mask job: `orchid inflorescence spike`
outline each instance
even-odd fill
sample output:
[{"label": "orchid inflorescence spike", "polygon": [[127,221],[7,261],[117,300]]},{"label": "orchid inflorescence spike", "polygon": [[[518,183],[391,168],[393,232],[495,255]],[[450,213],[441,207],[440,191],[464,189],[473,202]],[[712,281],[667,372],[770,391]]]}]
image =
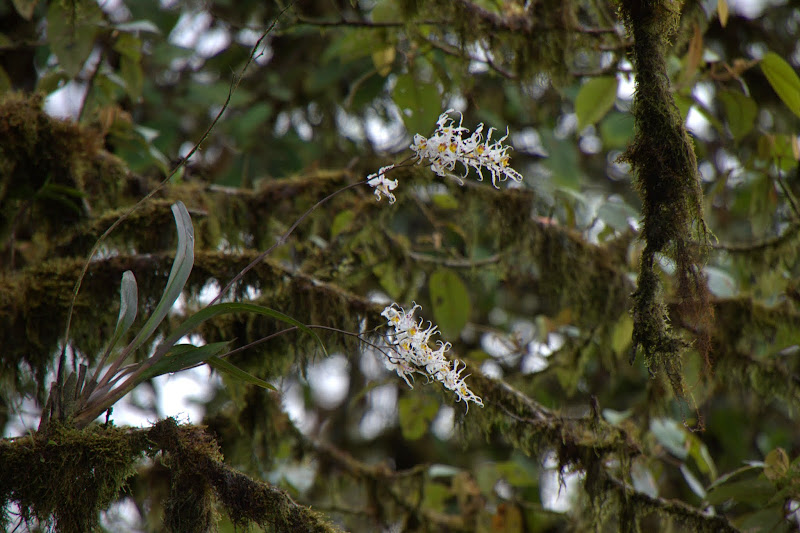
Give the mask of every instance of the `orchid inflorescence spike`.
[{"label": "orchid inflorescence spike", "polygon": [[398,180],[391,180],[386,178],[386,172],[394,168],[395,164],[392,164],[381,168],[377,173],[371,174],[367,177],[368,185],[374,188],[377,200],[381,199],[382,195],[385,195],[389,199],[390,204],[396,202],[396,197],[391,191],[395,189],[398,184]]},{"label": "orchid inflorescence spike", "polygon": [[[411,148],[417,163],[424,161],[429,162],[431,170],[439,176],[455,178],[461,185],[471,169],[477,170],[479,182],[484,179],[483,171],[490,172],[493,187],[498,188],[498,182],[503,182],[510,178],[518,183],[522,180],[522,175],[509,166],[510,158],[507,152],[511,147],[502,143],[508,138],[508,133],[493,142],[491,138],[496,128],[489,128],[484,141],[483,135],[484,123],[479,124],[473,133],[463,126],[463,115],[457,127],[449,115],[453,110],[449,109],[440,115],[435,132],[429,138],[416,133]],[[389,165],[368,176],[368,184],[375,189],[375,194],[378,201],[385,195],[391,203],[395,203],[396,197],[392,192],[398,185],[398,181],[386,179],[386,173],[396,167]],[[457,163],[463,167],[463,174],[459,175],[455,173]]]},{"label": "orchid inflorescence spike", "polygon": [[483,401],[470,390],[461,374],[465,370],[466,364],[459,369],[460,361],[456,360],[452,364],[444,355],[451,347],[450,343],[438,341],[436,350],[427,345],[432,336],[439,333],[437,327],[428,321],[428,327],[423,327],[424,320],[420,318],[418,323],[414,315],[421,306],[415,304],[407,313],[399,304],[394,303],[384,309],[382,313],[391,328],[386,340],[391,344],[392,352],[387,361],[387,365],[393,370],[413,389],[410,379],[416,373],[422,374],[430,379],[441,382],[446,389],[453,391],[459,401],[464,401],[468,408],[470,401],[483,407]]}]

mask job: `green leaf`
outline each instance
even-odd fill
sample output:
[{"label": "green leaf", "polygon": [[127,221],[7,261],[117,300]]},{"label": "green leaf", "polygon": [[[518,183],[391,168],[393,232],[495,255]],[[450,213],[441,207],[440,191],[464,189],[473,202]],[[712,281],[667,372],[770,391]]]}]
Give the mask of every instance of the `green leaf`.
[{"label": "green leaf", "polygon": [[609,76],[607,77],[599,77],[593,78],[581,86],[575,101],[575,110],[578,120],[578,129],[579,131],[588,125],[594,124],[604,117],[608,111],[612,108],[616,100],[618,85],[618,81],[616,77]]},{"label": "green leaf", "polygon": [[326,65],[330,64],[341,72],[341,64],[353,61],[360,58],[368,56],[381,44],[376,39],[374,33],[369,31],[358,28],[349,28],[340,32],[337,37],[333,38],[330,44],[320,56],[320,65]]},{"label": "green leaf", "polygon": [[554,187],[564,190],[568,189],[576,192],[580,188],[581,176],[582,172],[579,163],[579,153],[577,148],[575,142],[556,138],[550,130],[542,129],[540,134],[543,145],[549,156],[542,163],[553,172],[553,176],[552,183]]},{"label": "green leaf", "polygon": [[429,290],[435,322],[446,337],[454,338],[458,336],[467,322],[471,313],[471,304],[467,289],[457,274],[451,270],[439,269],[431,275],[429,282]]},{"label": "green leaf", "polygon": [[635,460],[631,468],[631,479],[635,490],[644,493],[653,498],[658,497],[658,487],[651,469],[641,460]]},{"label": "green leaf", "polygon": [[746,474],[752,474],[763,469],[764,464],[749,464],[731,472],[729,472],[721,476],[713,483],[709,486],[708,490],[709,492],[722,485],[731,482],[733,479]]},{"label": "green leaf", "polygon": [[768,81],[783,102],[796,116],[800,117],[800,79],[792,67],[782,58],[777,54],[773,52],[768,52],[760,62],[761,68]]},{"label": "green leaf", "polygon": [[0,67],[0,95],[1,95],[11,90],[12,86],[12,83],[4,68]]},{"label": "green leaf", "polygon": [[65,7],[65,3],[55,1],[50,3],[47,14],[47,30],[48,40],[61,68],[65,71],[70,78],[76,77],[80,72],[93,47],[103,17],[102,12],[95,2],[70,3],[69,7]]},{"label": "green leaf", "polygon": [[120,32],[138,33],[141,32],[147,33],[160,34],[161,32],[157,26],[152,22],[148,20],[138,20],[117,24],[113,27]]},{"label": "green leaf", "polygon": [[138,286],[134,274],[129,270],[123,273],[120,288],[120,308],[117,323],[112,338],[106,351],[108,354],[112,350],[122,336],[128,331],[136,317],[138,309]]},{"label": "green leaf", "polygon": [[462,469],[451,465],[439,464],[432,464],[428,469],[428,476],[431,478],[435,478],[439,477],[450,478],[462,472]]},{"label": "green leaf", "polygon": [[148,144],[152,143],[155,139],[159,137],[160,133],[158,130],[139,125],[135,125],[134,129],[144,141],[144,142]]},{"label": "green leaf", "polygon": [[[190,216],[184,204],[179,201],[171,206],[178,233],[178,243],[172,268],[163,295],[152,314],[134,339],[126,349],[129,353],[135,351],[149,338],[165,317],[182,291],[192,269],[194,258],[194,232]],[[174,344],[183,334],[176,338],[169,345]]]},{"label": "green leaf", "polygon": [[431,398],[421,394],[410,394],[402,397],[398,402],[398,409],[400,426],[404,439],[409,440],[416,440],[424,436],[427,432],[430,424],[438,412],[439,406],[437,402],[431,401]]},{"label": "green leaf", "polygon": [[391,72],[396,54],[396,49],[394,45],[392,45],[372,52],[372,59],[376,70],[380,76],[385,77]]},{"label": "green leaf", "polygon": [[[692,108],[708,121],[713,128],[721,135],[725,135],[726,131],[720,119],[718,118],[716,113],[702,101],[699,98],[692,96],[692,105],[690,109]],[[676,104],[678,99],[676,96]],[[679,109],[681,105],[678,103]]]},{"label": "green leaf", "polygon": [[705,266],[704,271],[707,277],[709,291],[716,296],[722,298],[730,298],[736,295],[738,291],[735,278],[723,270],[719,268],[711,266]]},{"label": "green leaf", "polygon": [[758,138],[757,148],[759,158],[778,164],[782,170],[790,170],[795,167],[798,159],[796,152],[798,149],[794,136],[783,134],[765,134]]},{"label": "green leaf", "polygon": [[629,219],[637,220],[641,216],[633,207],[621,200],[617,199],[610,199],[602,204],[597,211],[598,218],[617,231],[625,231],[630,229]]},{"label": "green leaf", "polygon": [[709,477],[712,481],[717,478],[717,470],[714,462],[706,445],[694,434],[688,433],[688,439],[690,444],[688,452],[690,457],[692,457],[700,472]]},{"label": "green leaf", "polygon": [[409,133],[413,135],[417,133],[426,135],[435,129],[437,119],[441,112],[441,99],[436,85],[420,82],[410,75],[406,74],[398,77],[394,90],[392,98],[399,109],[405,125]]},{"label": "green leaf", "polygon": [[331,224],[331,233],[330,238],[333,239],[340,234],[350,228],[355,216],[354,210],[348,209],[340,212],[335,216]]},{"label": "green leaf", "polygon": [[395,22],[403,19],[400,8],[396,0],[379,0],[370,14],[373,22]]},{"label": "green leaf", "polygon": [[728,126],[734,139],[738,140],[745,136],[754,126],[758,111],[758,106],[751,98],[737,91],[733,91],[719,90],[718,97],[723,104],[727,118]]},{"label": "green leaf", "polygon": [[701,482],[697,478],[688,468],[685,464],[680,464],[680,470],[685,480],[693,492],[702,499],[706,497],[706,492]]},{"label": "green leaf", "polygon": [[55,71],[44,75],[38,80],[36,90],[46,94],[50,94],[61,87],[69,80],[69,76],[64,71]]},{"label": "green leaf", "polygon": [[55,183],[47,182],[39,191],[46,191],[49,193],[76,198],[82,198],[86,197],[86,193],[74,187]]},{"label": "green leaf", "polygon": [[119,33],[113,47],[114,50],[125,56],[138,61],[141,59],[141,55],[142,43],[140,38],[128,33]]},{"label": "green leaf", "polygon": [[740,530],[755,533],[779,533],[797,531],[796,526],[785,518],[785,509],[782,503],[781,504],[758,510],[735,518],[733,522]]},{"label": "green leaf", "polygon": [[189,344],[182,344],[173,346],[166,356],[161,359],[151,367],[144,371],[137,381],[139,383],[164,374],[178,372],[205,362],[210,358],[225,350],[231,342],[227,341],[223,342],[212,343],[199,347]]},{"label": "green leaf", "polygon": [[603,418],[608,422],[613,425],[618,425],[625,420],[629,418],[632,414],[632,410],[628,409],[624,411],[618,411],[608,408],[602,410],[602,414]]},{"label": "green leaf", "polygon": [[234,365],[226,360],[216,356],[211,356],[206,362],[216,370],[246,384],[255,385],[262,388],[275,391],[276,387],[267,382],[256,377]]},{"label": "green leaf", "polygon": [[611,338],[611,347],[617,355],[621,355],[626,352],[632,342],[633,325],[633,321],[631,316],[625,313],[617,322],[614,326]]},{"label": "green leaf", "polygon": [[373,274],[377,277],[382,288],[387,292],[390,297],[394,299],[398,297],[406,283],[407,279],[406,272],[400,269],[391,261],[386,261],[375,265],[372,269]]},{"label": "green leaf", "polygon": [[449,210],[453,210],[458,209],[459,203],[457,199],[450,194],[446,193],[444,194],[434,194],[431,199],[434,205],[440,209]]},{"label": "green leaf", "polygon": [[682,460],[686,458],[688,453],[684,445],[686,440],[686,436],[684,430],[673,420],[665,418],[656,418],[651,420],[650,425],[650,430],[660,444],[666,448],[671,453]]},{"label": "green leaf", "polygon": [[68,209],[79,215],[83,214],[83,208],[81,204],[73,199],[83,197],[85,193],[72,187],[48,182],[43,185],[36,193],[36,198],[46,198],[57,202]]},{"label": "green leaf", "polygon": [[694,102],[692,98],[687,96],[680,93],[674,93],[674,100],[683,121],[685,122],[691,109],[692,105],[694,105]]},{"label": "green leaf", "polygon": [[763,505],[768,502],[776,490],[772,483],[762,476],[752,479],[745,479],[721,484],[709,489],[705,501],[713,505],[721,504],[728,500],[759,506]]},{"label": "green leaf", "polygon": [[32,17],[35,8],[39,0],[13,0],[13,4],[17,12],[20,16],[26,20],[30,21]]},{"label": "green leaf", "polygon": [[495,465],[497,473],[511,485],[515,487],[521,487],[534,486],[538,485],[538,479],[536,469],[530,468],[530,465],[522,462],[520,458],[514,460],[499,462]]},{"label": "green leaf", "polygon": [[788,456],[784,449],[780,448],[777,448],[770,451],[765,458],[764,476],[769,480],[774,482],[785,477],[789,472],[789,463]]},{"label": "green leaf", "polygon": [[236,141],[238,146],[245,148],[253,147],[263,142],[262,136],[258,135],[259,129],[268,123],[269,119],[273,113],[273,106],[268,102],[260,102],[249,106],[246,112],[231,120],[227,126]]},{"label": "green leaf", "polygon": [[717,12],[721,27],[725,28],[727,24],[729,16],[729,9],[728,5],[727,0],[717,0]]},{"label": "green leaf", "polygon": [[141,62],[123,54],[120,58],[120,73],[125,82],[126,91],[133,101],[138,101],[141,99],[143,87],[143,74]]},{"label": "green leaf", "polygon": [[192,331],[198,326],[207,320],[216,316],[224,314],[242,312],[253,313],[270,317],[294,326],[313,337],[320,346],[324,354],[328,355],[324,345],[318,335],[311,329],[304,324],[289,316],[275,310],[259,305],[241,302],[227,302],[209,306],[197,312],[188,318],[174,330],[164,344],[170,346],[176,342],[181,338]]},{"label": "green leaf", "polygon": [[439,483],[426,483],[424,486],[424,498],[423,503],[425,509],[430,509],[434,511],[443,512],[445,508],[446,501],[453,496],[451,489]]},{"label": "green leaf", "polygon": [[625,148],[634,135],[634,118],[630,113],[610,112],[600,124],[599,128],[604,147],[609,148]]}]

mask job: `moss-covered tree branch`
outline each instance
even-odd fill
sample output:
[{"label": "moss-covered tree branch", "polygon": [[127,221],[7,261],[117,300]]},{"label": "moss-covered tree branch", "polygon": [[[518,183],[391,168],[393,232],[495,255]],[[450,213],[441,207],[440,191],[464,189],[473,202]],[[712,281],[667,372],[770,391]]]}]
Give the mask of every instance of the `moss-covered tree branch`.
[{"label": "moss-covered tree branch", "polygon": [[[20,519],[26,523],[52,523],[58,533],[81,533],[96,530],[100,512],[116,499],[128,479],[135,475],[138,462],[145,456],[154,456],[160,452],[170,475],[170,489],[165,508],[164,525],[169,532],[194,533],[214,530],[217,519],[217,501],[235,524],[245,527],[249,524],[272,527],[274,531],[287,532],[305,531],[322,533],[340,531],[315,512],[295,503],[287,493],[268,484],[251,478],[224,464],[216,442],[200,427],[179,425],[172,419],[164,419],[148,429],[123,429],[96,425],[80,431],[53,423],[48,431],[10,440],[0,440],[0,503],[5,511],[13,501],[21,511]],[[0,515],[0,525],[7,526],[11,517]]]},{"label": "moss-covered tree branch", "polygon": [[[676,394],[684,396],[681,356],[686,344],[670,327],[657,270],[657,261],[663,256],[671,258],[676,264],[677,290],[682,314],[697,325],[697,347],[706,357],[709,349],[710,329],[713,313],[701,268],[702,248],[706,246],[707,232],[702,213],[702,196],[693,145],[686,131],[671,92],[666,62],[668,40],[678,26],[680,14],[680,3],[671,1],[625,0],[620,4],[625,23],[634,40],[632,58],[636,71],[636,88],[633,110],[636,128],[634,141],[622,158],[632,165],[643,206],[642,238],[646,244],[641,258],[637,289],[633,296],[634,344],[642,348],[647,366],[654,372],[663,372],[669,379]],[[698,247],[693,236],[701,243]]]}]

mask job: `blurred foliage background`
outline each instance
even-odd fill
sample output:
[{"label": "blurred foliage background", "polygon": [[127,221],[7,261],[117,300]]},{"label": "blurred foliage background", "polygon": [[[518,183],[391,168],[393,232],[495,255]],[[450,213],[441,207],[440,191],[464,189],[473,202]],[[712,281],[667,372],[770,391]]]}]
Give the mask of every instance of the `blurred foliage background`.
[{"label": "blurred foliage background", "polygon": [[[464,186],[435,177],[425,165],[398,169],[397,204],[378,203],[366,185],[339,194],[311,213],[288,241],[237,283],[230,298],[261,303],[303,322],[360,334],[382,324],[379,313],[388,302],[419,303],[473,375],[467,380],[487,405],[467,411],[436,384],[418,379],[413,391],[385,368],[380,353],[349,335],[320,329],[329,357],[297,332],[284,333],[232,356],[230,362],[277,387],[276,393],[215,372],[194,372],[200,419],[182,420],[183,434],[233,470],[289,494],[300,512],[320,511],[326,530],[526,532],[565,531],[793,531],[800,520],[800,425],[800,277],[800,165],[799,9],[792,1],[646,1],[677,16],[664,56],[670,95],[694,142],[704,219],[712,234],[702,270],[711,298],[709,353],[696,348],[700,326],[683,314],[669,252],[656,259],[671,330],[679,336],[683,395],[637,357],[631,303],[642,249],[642,205],[631,166],[619,158],[634,137],[634,33],[618,13],[638,9],[634,1],[564,0],[67,1],[15,0],[0,4],[0,417],[6,454],[37,424],[63,346],[72,365],[97,363],[117,319],[121,272],[132,269],[139,284],[139,325],[157,305],[176,243],[169,206],[179,199],[187,205],[195,226],[195,267],[180,301],[139,360],[184,317],[197,310],[317,201],[390,163],[405,160],[414,134],[430,135],[441,112],[454,108],[469,129],[481,123],[510,133],[512,164],[526,179],[497,189],[469,178]],[[180,455],[143,446],[114,478],[113,490],[83,511],[99,529],[161,531],[253,524],[286,531],[276,506],[249,515],[245,488],[237,509],[218,488],[207,490],[202,524],[179,521],[182,472]],[[0,483],[5,527],[71,530],[63,512],[21,490],[8,470]],[[226,340],[238,348],[285,329],[274,320],[239,314],[209,320],[190,339],[197,344]],[[63,336],[73,285],[94,242],[123,212],[157,187],[183,161],[179,170],[108,237],[92,261],[76,304],[70,339]],[[163,380],[142,385],[122,401],[150,422],[162,415]],[[90,437],[30,434],[26,438],[75,453]],[[80,484],[60,470],[66,492]],[[191,423],[206,426],[200,438]]]}]

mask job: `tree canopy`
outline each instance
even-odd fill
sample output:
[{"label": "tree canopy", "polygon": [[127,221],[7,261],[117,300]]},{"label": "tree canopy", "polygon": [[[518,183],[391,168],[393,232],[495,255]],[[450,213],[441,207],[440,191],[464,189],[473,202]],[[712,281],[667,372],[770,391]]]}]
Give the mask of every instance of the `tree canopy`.
[{"label": "tree canopy", "polygon": [[[574,531],[792,532],[800,522],[800,256],[800,86],[799,9],[784,0],[413,0],[177,1],[14,0],[0,5],[0,423],[0,528],[36,531],[428,531],[503,533]],[[158,407],[168,376],[194,375],[199,417],[165,417]],[[136,428],[115,417],[114,406],[139,410],[148,422]]]}]

